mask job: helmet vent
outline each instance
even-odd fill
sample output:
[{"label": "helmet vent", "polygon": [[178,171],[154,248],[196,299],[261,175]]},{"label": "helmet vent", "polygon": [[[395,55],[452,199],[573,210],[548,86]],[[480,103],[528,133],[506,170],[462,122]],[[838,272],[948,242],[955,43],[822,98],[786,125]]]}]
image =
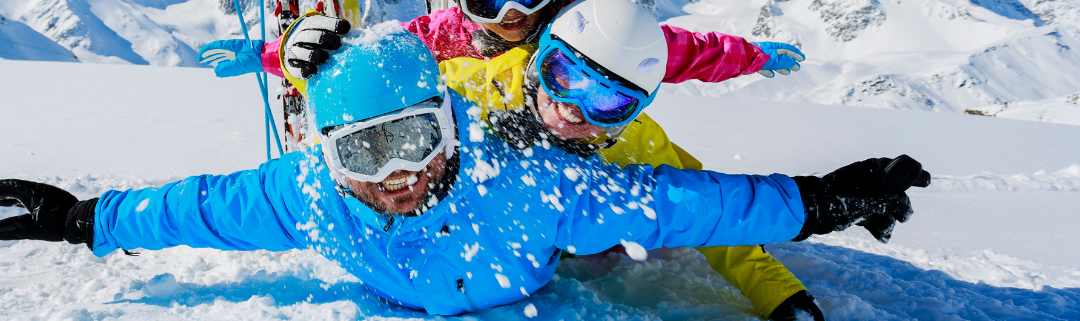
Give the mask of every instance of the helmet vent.
[{"label": "helmet vent", "polygon": [[637,67],[637,71],[643,74],[649,74],[653,72],[659,65],[659,59],[655,58],[647,58],[642,61]]},{"label": "helmet vent", "polygon": [[575,11],[572,16],[570,23],[571,28],[575,33],[579,34],[583,33],[585,26],[588,22],[583,16],[583,14],[579,11]]}]

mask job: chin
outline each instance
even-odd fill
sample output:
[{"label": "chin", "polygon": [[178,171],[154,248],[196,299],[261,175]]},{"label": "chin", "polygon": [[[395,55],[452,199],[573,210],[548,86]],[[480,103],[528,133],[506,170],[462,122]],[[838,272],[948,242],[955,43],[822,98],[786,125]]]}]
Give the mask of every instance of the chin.
[{"label": "chin", "polygon": [[390,213],[396,215],[412,215],[417,214],[416,212],[420,207],[419,202],[415,200],[410,201],[405,203],[394,203],[392,202],[386,206]]},{"label": "chin", "polygon": [[524,40],[527,34],[516,32],[511,36],[509,37],[505,37],[505,39],[511,42],[515,42]]}]

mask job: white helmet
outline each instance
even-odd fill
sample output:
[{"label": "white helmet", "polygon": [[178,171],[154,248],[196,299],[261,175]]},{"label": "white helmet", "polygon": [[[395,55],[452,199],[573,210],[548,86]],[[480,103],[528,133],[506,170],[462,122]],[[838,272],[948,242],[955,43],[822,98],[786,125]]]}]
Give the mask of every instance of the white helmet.
[{"label": "white helmet", "polygon": [[561,10],[551,23],[549,31],[551,35],[561,40],[596,63],[644,90],[650,96],[654,95],[665,75],[668,55],[666,38],[659,24],[651,14],[639,5],[627,0],[581,0],[574,2]]}]

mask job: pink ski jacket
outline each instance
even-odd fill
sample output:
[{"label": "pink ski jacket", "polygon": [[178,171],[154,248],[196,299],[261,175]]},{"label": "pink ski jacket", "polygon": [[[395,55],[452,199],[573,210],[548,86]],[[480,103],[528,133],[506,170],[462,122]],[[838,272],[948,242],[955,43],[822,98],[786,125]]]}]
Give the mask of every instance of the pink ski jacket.
[{"label": "pink ski jacket", "polygon": [[[663,81],[669,83],[678,83],[693,79],[708,82],[718,82],[740,76],[758,72],[770,57],[758,48],[741,37],[714,32],[704,34],[666,25],[661,25],[667,39],[668,49],[667,71]],[[418,36],[431,50],[438,61],[442,61],[460,57],[489,58],[479,54],[473,45],[473,32],[481,30],[481,26],[467,18],[459,8],[448,8],[402,23],[403,27]],[[280,65],[279,51],[281,38],[265,44],[262,56],[262,63],[264,71],[281,77],[285,77]]]}]

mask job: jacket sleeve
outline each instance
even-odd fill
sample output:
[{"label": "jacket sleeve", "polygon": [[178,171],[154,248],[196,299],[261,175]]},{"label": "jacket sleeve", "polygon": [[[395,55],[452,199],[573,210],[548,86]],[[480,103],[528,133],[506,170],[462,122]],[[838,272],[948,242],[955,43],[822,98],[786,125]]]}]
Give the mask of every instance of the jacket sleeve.
[{"label": "jacket sleeve", "polygon": [[433,12],[427,15],[418,17],[410,21],[401,23],[403,28],[417,35],[432,51],[437,61],[442,61],[460,57],[484,58],[473,49],[471,29],[480,28],[473,23],[467,20],[459,8],[453,7]]},{"label": "jacket sleeve", "polygon": [[96,208],[95,230],[93,250],[96,256],[103,256],[118,248],[127,249],[143,248],[153,250],[182,245],[198,248],[212,248],[224,250],[251,250],[262,249],[277,251],[306,247],[307,240],[299,230],[304,201],[297,187],[298,168],[294,160],[298,154],[268,162],[256,169],[218,176],[195,176],[157,188],[122,191],[108,191],[101,196]]},{"label": "jacket sleeve", "polygon": [[715,32],[705,33],[691,32],[677,27],[662,25],[668,45],[668,55],[667,70],[663,82],[672,83],[678,83],[693,79],[708,82],[718,82],[733,78],[758,72],[770,57],[764,53],[757,46],[748,42],[743,38]]},{"label": "jacket sleeve", "polygon": [[670,140],[661,126],[645,113],[643,113],[627,126],[617,143],[608,148],[602,149],[597,153],[605,163],[616,163],[623,167],[630,164],[641,164],[654,166],[667,165],[682,169],[702,169],[702,163]]},{"label": "jacket sleeve", "polygon": [[670,246],[754,245],[780,241],[789,241],[798,235],[806,218],[798,188],[792,179],[784,175],[731,175],[708,171],[682,170],[669,166],[628,165],[624,171],[613,165],[604,165],[596,157],[580,162],[565,163],[559,168],[553,168],[561,174],[557,181],[549,181],[539,186],[556,186],[555,195],[542,196],[550,205],[562,208],[555,245],[577,254],[598,253],[616,244],[634,242],[648,249]]},{"label": "jacket sleeve", "polygon": [[[729,247],[725,246],[698,247],[712,268],[726,280],[737,288],[749,299],[758,315],[768,317],[779,304],[789,297],[806,288],[783,264],[755,245]],[[670,141],[660,126],[643,112],[624,132],[619,142],[610,148],[601,150],[598,154],[606,163],[660,165],[664,164],[683,169],[702,169],[702,164],[676,144]]]}]

